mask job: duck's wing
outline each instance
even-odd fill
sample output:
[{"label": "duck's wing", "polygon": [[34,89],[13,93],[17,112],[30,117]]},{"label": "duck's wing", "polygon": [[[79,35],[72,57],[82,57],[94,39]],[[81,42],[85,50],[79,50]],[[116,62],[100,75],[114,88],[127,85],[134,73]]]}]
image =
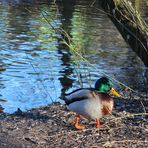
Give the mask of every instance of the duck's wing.
[{"label": "duck's wing", "polygon": [[67,105],[68,105],[74,102],[83,100],[88,99],[92,99],[96,97],[96,94],[94,89],[92,88],[81,88],[83,89],[78,89],[68,94],[67,93],[63,99]]}]

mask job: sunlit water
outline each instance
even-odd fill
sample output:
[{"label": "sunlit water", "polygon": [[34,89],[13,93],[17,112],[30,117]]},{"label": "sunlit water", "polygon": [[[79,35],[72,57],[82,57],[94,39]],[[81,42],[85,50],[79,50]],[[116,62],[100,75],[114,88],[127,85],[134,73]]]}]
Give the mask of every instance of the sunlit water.
[{"label": "sunlit water", "polygon": [[[17,1],[9,3],[8,1],[0,1],[0,80],[0,98],[6,99],[7,103],[0,103],[5,108],[4,112],[14,112],[18,108],[25,110],[49,104],[56,101],[60,101],[60,96],[64,93],[69,92],[80,87],[88,87],[93,86],[98,77],[103,76],[104,73],[111,77],[116,79],[136,90],[144,90],[144,85],[147,85],[148,74],[147,69],[136,55],[124,41],[112,23],[103,12],[99,11],[96,3],[92,9],[90,6],[90,1],[76,1],[72,0],[71,2],[58,3],[56,6],[54,3],[41,3],[31,1],[31,3],[20,3]],[[63,38],[61,34],[56,32],[52,27],[59,29],[62,27],[67,33],[71,35],[73,42],[77,44],[79,49],[83,52],[83,56],[88,60],[91,65],[86,64],[86,62],[78,60],[75,56],[71,54],[70,50],[64,46],[60,44]],[[138,10],[142,10],[142,16],[147,22],[147,13],[144,0],[139,4],[135,4]],[[119,84],[115,83],[116,87],[119,88]]]}]

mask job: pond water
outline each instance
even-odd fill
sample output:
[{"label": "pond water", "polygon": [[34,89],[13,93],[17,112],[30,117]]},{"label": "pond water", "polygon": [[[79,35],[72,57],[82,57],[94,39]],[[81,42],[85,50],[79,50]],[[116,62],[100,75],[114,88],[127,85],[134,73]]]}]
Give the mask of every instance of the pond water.
[{"label": "pond water", "polygon": [[[113,24],[95,3],[91,8],[91,1],[83,0],[66,0],[63,2],[58,2],[55,6],[55,2],[42,1],[42,2],[30,0],[29,3],[20,0],[12,1],[0,1],[0,98],[6,99],[8,101],[0,104],[5,108],[4,112],[14,112],[19,108],[25,110],[49,104],[56,101],[60,101],[60,96],[64,93],[66,93],[80,87],[88,87],[93,86],[96,80],[105,73],[109,77],[114,78],[137,91],[145,91],[144,86],[148,86],[148,70],[136,55],[124,41]],[[89,64],[82,60],[69,49],[62,45],[61,42],[64,37],[60,32],[56,31],[62,28],[70,35],[73,42],[77,47],[79,54],[81,52]],[[135,1],[134,6],[140,11],[143,18],[147,21],[147,16],[148,12],[146,8],[146,1],[142,0],[143,1]],[[119,85],[114,82],[116,87],[120,89]]]}]

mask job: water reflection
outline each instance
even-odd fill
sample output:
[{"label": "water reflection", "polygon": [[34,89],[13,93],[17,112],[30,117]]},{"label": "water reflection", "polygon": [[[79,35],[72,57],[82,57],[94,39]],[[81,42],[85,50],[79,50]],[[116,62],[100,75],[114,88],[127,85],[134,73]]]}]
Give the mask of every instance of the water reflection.
[{"label": "water reflection", "polygon": [[[16,3],[9,2],[11,3],[6,3],[6,1],[0,5],[0,28],[1,26],[0,35],[0,56],[0,94],[2,98],[6,98],[8,102],[2,104],[6,112],[14,112],[18,107],[24,110],[43,105],[56,101],[63,94],[81,86],[86,87],[93,86],[94,82],[104,72],[109,75],[116,78],[122,82],[136,89],[143,88],[143,85],[147,85],[147,77],[148,79],[147,70],[143,64],[135,54],[125,43],[121,36],[111,22],[104,13],[102,13],[96,9],[90,7],[90,1],[84,1],[67,0],[63,1],[59,1],[55,6],[54,2],[36,1],[31,1],[31,3],[20,3],[23,1],[15,1]],[[72,55],[70,50],[64,46],[60,44],[63,38],[62,34],[56,32],[56,30],[51,27],[52,26],[57,29],[63,28],[70,34],[75,46],[76,44],[80,53],[81,51],[83,55],[92,65],[91,67],[84,62]],[[146,19],[146,8],[144,13],[142,13]],[[73,61],[78,60],[77,64]],[[45,17],[49,22],[45,21]]]},{"label": "water reflection", "polygon": [[[63,46],[60,44],[61,40],[62,39],[59,39],[59,43],[60,47],[59,45],[58,51],[61,56],[62,54],[61,61],[63,62],[61,66],[65,67],[64,68],[61,72],[60,70],[61,76],[59,79],[60,82],[62,87],[61,90],[61,96],[63,96],[66,92],[67,91],[71,88],[72,88],[72,85],[74,81],[73,78],[70,77],[73,73],[74,70],[73,69],[71,63],[70,49],[69,48],[65,48],[65,46]],[[74,0],[70,1],[69,0],[65,0],[64,2],[63,0],[63,9],[60,9],[61,5],[62,4],[58,4],[58,8],[59,8],[61,15],[62,13],[62,18],[67,18],[64,20],[62,20],[62,25],[61,27],[65,30],[66,30],[69,35],[71,30],[71,29],[67,27],[71,26],[71,19],[73,15],[72,12],[73,14],[75,2]],[[72,11],[69,11],[70,10]],[[62,37],[62,34],[61,35]]]}]

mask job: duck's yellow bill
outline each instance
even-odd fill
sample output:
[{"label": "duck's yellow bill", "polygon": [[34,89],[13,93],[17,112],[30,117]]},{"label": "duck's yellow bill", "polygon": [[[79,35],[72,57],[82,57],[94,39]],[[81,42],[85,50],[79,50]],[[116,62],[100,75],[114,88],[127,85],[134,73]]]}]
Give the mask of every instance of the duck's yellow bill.
[{"label": "duck's yellow bill", "polygon": [[111,88],[110,92],[115,96],[120,97],[120,94],[113,88]]}]

